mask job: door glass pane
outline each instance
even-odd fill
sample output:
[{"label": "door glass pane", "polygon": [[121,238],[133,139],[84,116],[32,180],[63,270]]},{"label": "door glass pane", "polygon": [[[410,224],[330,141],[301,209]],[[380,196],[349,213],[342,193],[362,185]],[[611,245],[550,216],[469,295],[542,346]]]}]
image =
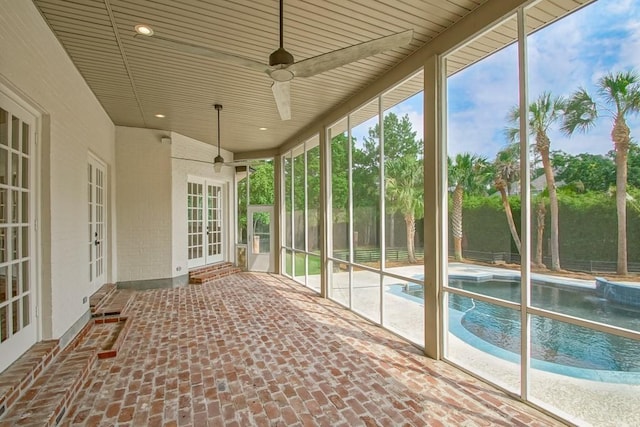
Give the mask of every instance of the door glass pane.
[{"label": "door glass pane", "polygon": [[7,266],[3,266],[1,267],[0,268],[0,304],[1,304],[8,300],[8,287],[9,279],[7,275]]},{"label": "door glass pane", "polygon": [[[22,192],[22,204],[21,208],[22,214],[22,218],[21,220],[24,224],[29,222],[29,192]],[[4,219],[4,198],[6,193],[0,192],[0,214]],[[4,222],[1,218],[0,222]]]},{"label": "door glass pane", "polygon": [[12,227],[10,228],[11,238],[11,260],[13,261],[18,259],[19,255],[19,243],[18,238],[19,240],[19,233],[18,235],[19,228],[17,227]]},{"label": "door glass pane", "polygon": [[0,146],[0,184],[8,184],[8,166],[9,168],[8,161],[8,151],[4,147]]},{"label": "door glass pane", "polygon": [[22,326],[25,327],[29,325],[30,323],[30,295],[28,294],[23,296],[22,301]]},{"label": "door glass pane", "polygon": [[8,220],[7,213],[7,194],[8,190],[3,188],[0,188],[0,224],[6,224]]},{"label": "door glass pane", "polygon": [[4,342],[8,337],[8,311],[9,305],[4,305],[6,306],[0,306],[0,342]]},{"label": "door glass pane", "polygon": [[26,157],[22,157],[22,175],[21,179],[22,187],[26,189],[29,188],[29,170],[28,163],[29,159]]},{"label": "door glass pane", "polygon": [[20,299],[13,301],[12,305],[11,303],[12,309],[12,332],[14,335],[20,330],[19,313],[19,307]]},{"label": "door glass pane", "polygon": [[5,146],[7,146],[8,142],[8,112],[0,107],[0,145]]},{"label": "door glass pane", "polygon": [[263,212],[253,212],[251,217],[253,225],[253,233],[252,252],[255,254],[265,254],[270,252],[271,243],[270,240],[270,218],[269,213]]},{"label": "door glass pane", "polygon": [[19,155],[16,153],[12,153],[11,156],[11,185],[14,186],[19,186],[19,180],[20,176],[19,173]]},{"label": "door glass pane", "polygon": [[19,264],[12,264],[10,268],[11,274],[11,279],[12,297],[17,297],[19,293],[20,290],[18,281],[19,277]]},{"label": "door glass pane", "polygon": [[22,227],[21,244],[21,255],[24,259],[25,258],[29,256],[29,232],[28,227],[24,226],[26,227]]},{"label": "door glass pane", "polygon": [[22,150],[23,154],[29,154],[29,126],[27,123],[23,123],[22,126]]},{"label": "door glass pane", "polygon": [[3,227],[0,227],[0,263],[2,263],[6,262],[7,258],[7,228]]},{"label": "door glass pane", "polygon": [[[21,279],[22,287],[22,292],[25,293],[29,291],[30,290],[29,273],[29,261],[23,261],[22,264],[22,281]],[[2,274],[0,269],[0,275]]]},{"label": "door glass pane", "polygon": [[16,190],[12,190],[11,192],[10,190],[11,198],[11,220],[14,224],[18,222],[19,214],[19,192]]},{"label": "door glass pane", "polygon": [[14,116],[12,118],[12,148],[19,150],[20,148],[20,119]]}]

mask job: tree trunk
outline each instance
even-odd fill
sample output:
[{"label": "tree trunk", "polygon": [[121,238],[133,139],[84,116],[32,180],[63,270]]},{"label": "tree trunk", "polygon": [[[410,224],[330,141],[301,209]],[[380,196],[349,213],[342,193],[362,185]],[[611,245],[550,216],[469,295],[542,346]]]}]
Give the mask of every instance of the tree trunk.
[{"label": "tree trunk", "polygon": [[393,212],[390,216],[390,230],[389,247],[394,248],[395,246],[395,211],[393,211]]},{"label": "tree trunk", "polygon": [[463,188],[459,183],[455,189],[453,195],[452,231],[454,243],[454,256],[456,261],[463,261],[462,248],[462,214],[463,192]]},{"label": "tree trunk", "polygon": [[550,143],[546,133],[538,133],[536,136],[536,144],[542,160],[549,196],[551,215],[551,228],[550,232],[551,238],[551,255],[552,261],[551,270],[558,271],[561,269],[559,255],[559,228],[558,201],[554,176],[549,157],[549,147]]},{"label": "tree trunk", "polygon": [[502,201],[511,235],[516,245],[519,255],[521,252],[521,244],[520,240],[514,221],[509,201],[507,196],[506,187],[506,183],[500,178],[496,179],[495,186],[499,191],[501,195]]},{"label": "tree trunk", "polygon": [[614,143],[616,155],[615,159],[616,167],[616,198],[617,220],[617,275],[628,275],[627,254],[626,209],[627,164],[630,141],[630,131],[623,116],[616,116],[611,136]]},{"label": "tree trunk", "polygon": [[415,219],[413,213],[409,214],[405,214],[404,218],[406,225],[407,239],[408,259],[409,263],[416,263],[415,250]]},{"label": "tree trunk", "polygon": [[544,268],[546,267],[543,262],[543,253],[544,235],[545,221],[546,209],[544,199],[540,199],[538,203],[537,210],[537,237],[535,259],[535,267],[540,268]]}]

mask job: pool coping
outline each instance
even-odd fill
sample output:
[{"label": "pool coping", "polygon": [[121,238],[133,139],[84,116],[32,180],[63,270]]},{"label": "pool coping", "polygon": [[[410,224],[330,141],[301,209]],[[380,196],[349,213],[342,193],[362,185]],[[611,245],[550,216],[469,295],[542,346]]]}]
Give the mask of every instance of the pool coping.
[{"label": "pool coping", "polygon": [[[640,384],[640,372],[625,372],[572,367],[531,358],[531,368],[566,376],[600,382],[620,384],[636,385]],[[463,312],[449,307],[449,331],[461,340],[483,352],[509,362],[520,364],[520,356],[514,353],[492,344],[473,334],[462,325]],[[559,278],[558,282],[550,280],[549,276],[533,274],[531,279],[539,284],[558,285],[562,287],[580,288],[596,292],[596,284],[591,285],[575,279],[567,279]],[[488,280],[520,280],[520,274],[514,273],[497,274],[493,272],[487,272],[479,275],[463,274],[448,275],[450,279],[459,280],[467,280],[480,282]],[[406,282],[386,285],[386,292],[403,298],[424,306],[424,300],[404,292],[401,288],[411,283],[420,284],[407,280]],[[414,279],[421,280],[418,274]]]}]

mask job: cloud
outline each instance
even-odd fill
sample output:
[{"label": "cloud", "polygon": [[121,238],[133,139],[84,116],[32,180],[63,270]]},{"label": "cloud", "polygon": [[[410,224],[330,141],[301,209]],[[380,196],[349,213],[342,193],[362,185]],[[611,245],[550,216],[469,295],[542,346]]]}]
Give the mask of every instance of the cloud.
[{"label": "cloud", "polygon": [[[528,39],[528,82],[530,103],[542,92],[548,91],[557,96],[568,96],[579,87],[584,87],[595,97],[597,80],[607,72],[634,69],[640,72],[640,4],[636,1],[600,0],[530,35]],[[507,142],[503,132],[507,125],[506,115],[510,108],[518,104],[518,75],[516,46],[512,45],[454,75],[448,79],[448,151],[451,156],[464,151],[483,155],[491,159]],[[574,154],[585,152],[604,154],[612,148],[610,137],[611,123],[610,116],[599,119],[595,128],[587,134],[578,134],[568,137],[557,131],[558,125],[549,131],[552,142],[552,149],[565,151]],[[640,134],[640,118],[628,117],[628,123],[632,131],[632,136]]]}]

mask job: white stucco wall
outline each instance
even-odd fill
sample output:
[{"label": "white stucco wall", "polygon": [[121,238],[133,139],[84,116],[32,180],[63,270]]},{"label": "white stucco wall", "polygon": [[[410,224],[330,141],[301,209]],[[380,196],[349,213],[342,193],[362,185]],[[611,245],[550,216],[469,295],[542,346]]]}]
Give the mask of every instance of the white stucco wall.
[{"label": "white stucco wall", "polygon": [[[83,298],[91,293],[88,285],[87,186],[87,158],[90,151],[107,164],[110,189],[107,214],[110,220],[115,217],[115,179],[112,169],[115,165],[115,127],[31,1],[21,0],[2,0],[0,19],[0,82],[9,87],[50,119],[50,133],[41,136],[41,141],[47,141],[48,149],[43,151],[41,160],[45,165],[50,159],[50,175],[40,177],[43,188],[42,194],[50,190],[50,207],[44,202],[42,208],[44,224],[50,219],[50,232],[43,227],[42,233],[51,233],[42,240],[50,240],[51,263],[42,267],[43,283],[48,288],[42,291],[42,338],[59,338],[88,310],[88,303],[83,303]],[[118,267],[114,261],[115,237],[112,233],[108,245],[110,256],[107,280],[113,280]]]},{"label": "white stucco wall", "polygon": [[[225,165],[220,173],[215,173],[212,163],[217,154],[217,147],[193,139],[173,132],[171,136],[172,176],[172,183],[173,237],[173,277],[188,273],[187,236],[187,180],[189,176],[205,178],[213,183],[222,184],[225,192],[224,226],[226,239],[224,243],[225,253],[225,260],[235,261],[235,253],[233,246],[235,223],[235,206],[233,202],[233,193],[235,168]],[[223,149],[220,154],[228,162],[233,160],[233,154]]]},{"label": "white stucco wall", "polygon": [[172,250],[171,165],[171,144],[161,142],[162,136],[168,136],[168,132],[155,130],[117,126],[116,131],[117,196],[118,242],[118,282],[172,278]]}]

